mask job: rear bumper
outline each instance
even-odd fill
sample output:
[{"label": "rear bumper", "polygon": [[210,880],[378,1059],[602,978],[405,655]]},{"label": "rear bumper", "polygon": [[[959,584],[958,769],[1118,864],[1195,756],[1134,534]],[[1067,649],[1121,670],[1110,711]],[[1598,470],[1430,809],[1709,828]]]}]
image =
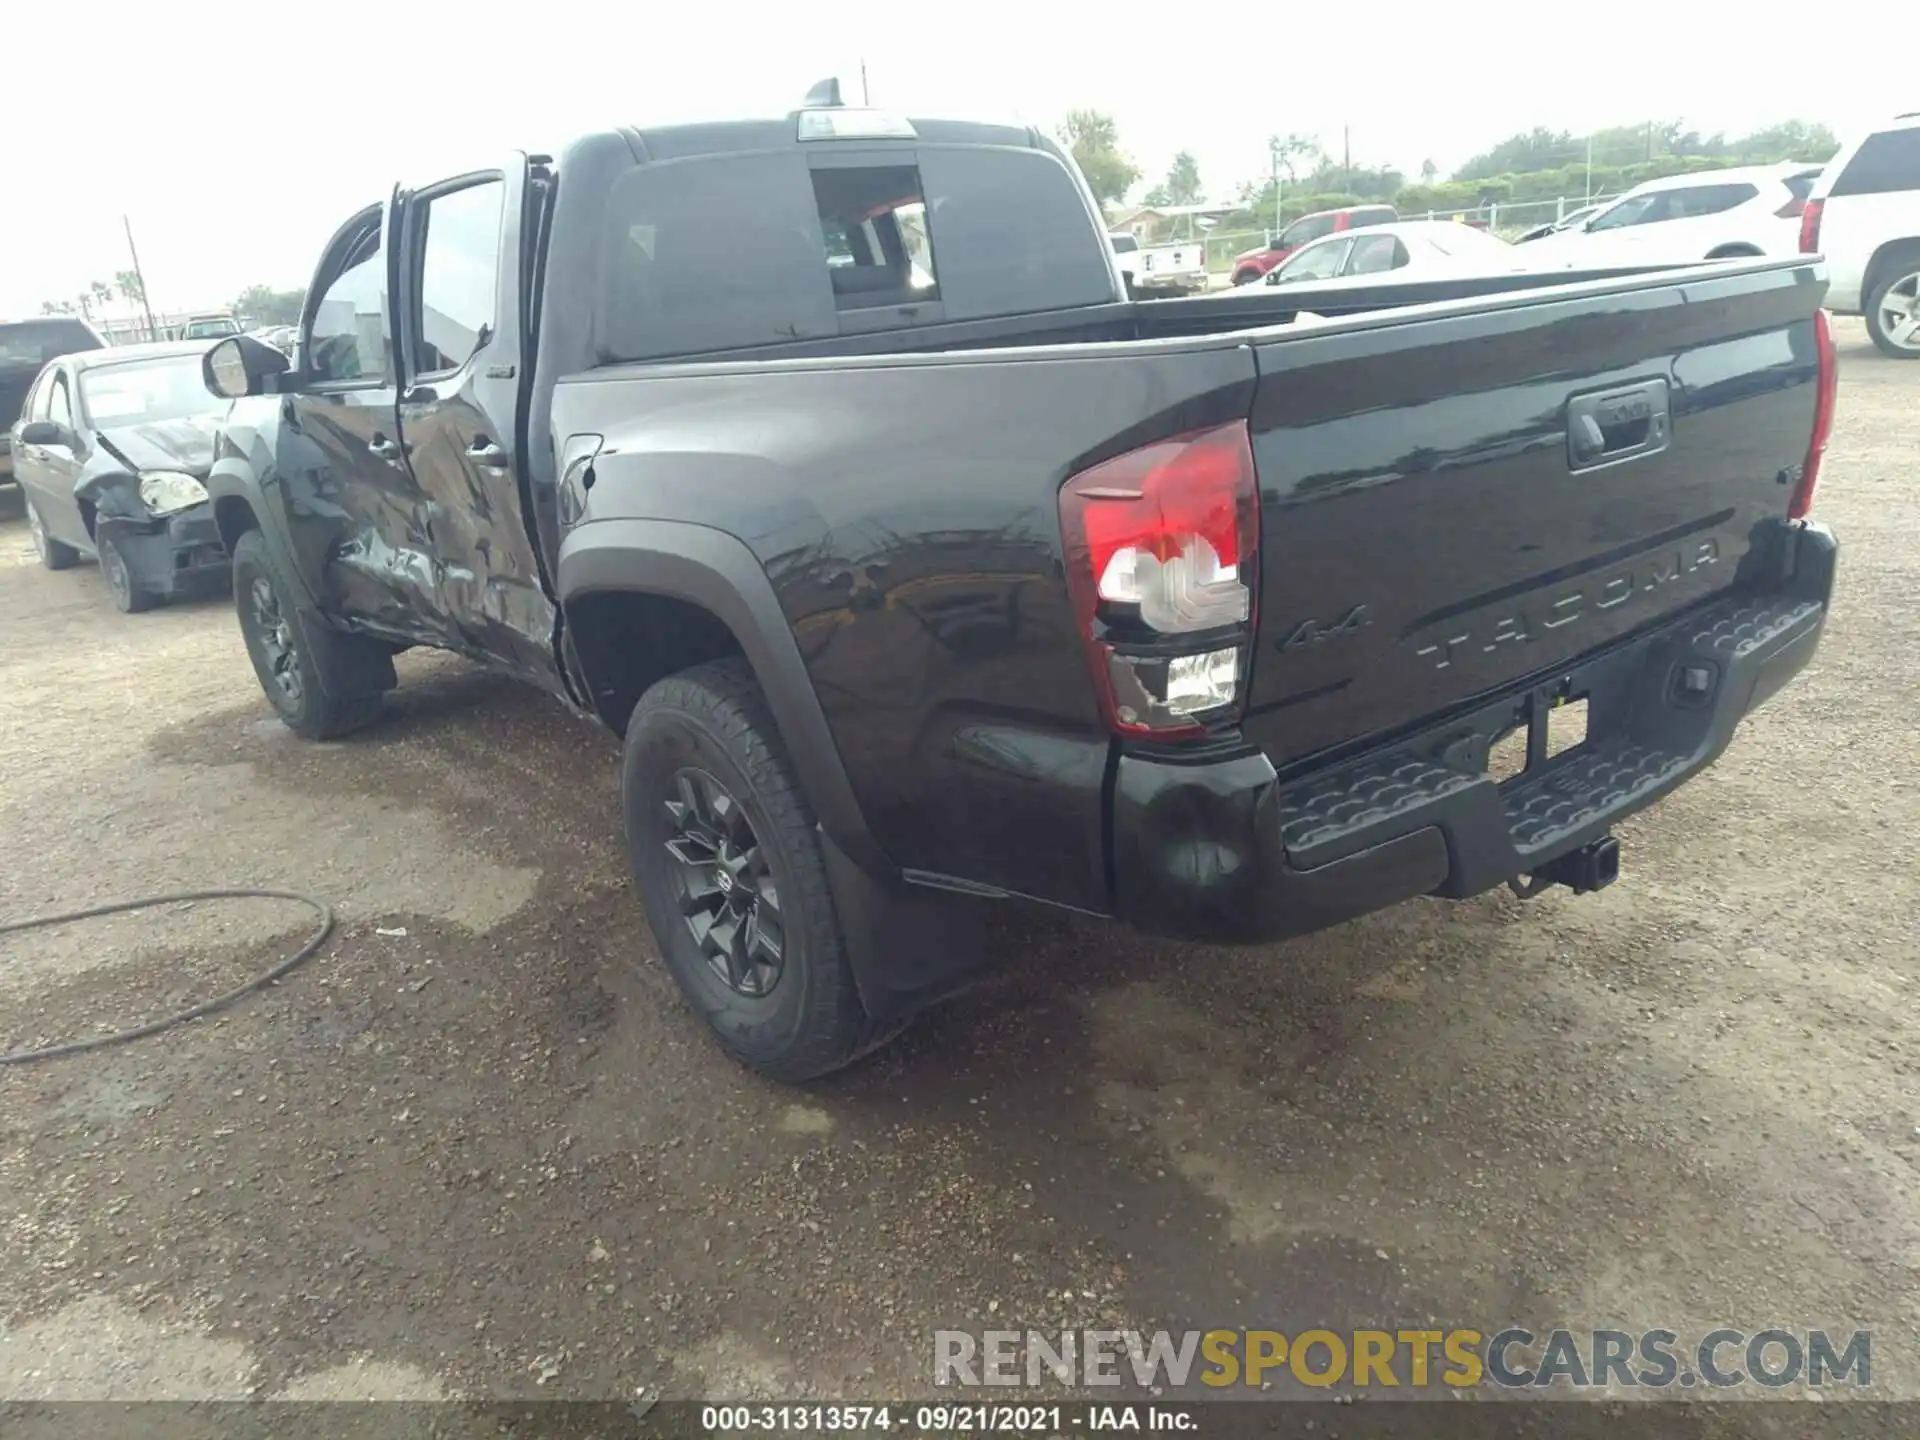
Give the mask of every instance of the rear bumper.
[{"label": "rear bumper", "polygon": [[136,521],[103,515],[99,522],[101,541],[111,536],[119,545],[136,587],[166,597],[219,592],[230,584],[230,566],[209,503],[203,503],[158,520]]},{"label": "rear bumper", "polygon": [[[1776,593],[1727,597],[1584,659],[1543,681],[1507,692],[1408,737],[1283,782],[1262,752],[1188,765],[1129,755],[1117,762],[1112,822],[1115,889],[1120,917],[1148,930],[1216,939],[1261,940],[1306,933],[1425,893],[1464,898],[1538,870],[1592,841],[1712,763],[1744,717],[1806,665],[1825,626],[1838,546],[1826,528],[1807,524],[1791,531],[1783,566],[1792,576]],[[1586,742],[1501,784],[1485,773],[1487,743],[1564,697],[1589,701]],[[1685,692],[1682,675],[1708,681],[1703,693]]]}]

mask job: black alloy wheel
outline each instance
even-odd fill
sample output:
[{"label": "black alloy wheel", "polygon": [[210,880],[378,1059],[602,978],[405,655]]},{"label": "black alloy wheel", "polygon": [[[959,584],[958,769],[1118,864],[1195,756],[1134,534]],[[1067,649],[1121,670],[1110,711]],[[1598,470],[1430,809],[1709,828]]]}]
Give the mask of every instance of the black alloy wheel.
[{"label": "black alloy wheel", "polygon": [[272,585],[265,575],[256,574],[252,578],[246,597],[247,612],[253,634],[278,695],[274,697],[287,711],[298,711],[302,702],[303,684],[294,627],[283,611]]},{"label": "black alloy wheel", "polygon": [[680,916],[706,964],[734,992],[755,1000],[769,996],[783,977],[785,936],[778,888],[746,809],[721,781],[705,770],[685,766],[672,776],[672,797],[665,802],[670,832],[665,847],[673,862],[672,884]]}]

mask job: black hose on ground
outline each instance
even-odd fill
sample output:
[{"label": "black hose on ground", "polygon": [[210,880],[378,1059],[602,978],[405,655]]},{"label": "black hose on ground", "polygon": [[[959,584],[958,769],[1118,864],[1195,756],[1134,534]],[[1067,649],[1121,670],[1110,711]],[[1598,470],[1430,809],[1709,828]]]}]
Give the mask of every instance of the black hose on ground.
[{"label": "black hose on ground", "polygon": [[60,1058],[137,1040],[225,1009],[251,993],[283,977],[314,954],[330,935],[335,920],[331,908],[317,897],[299,892],[254,888],[229,888],[178,892],[111,903],[64,913],[0,923],[0,935],[158,906],[204,900],[265,898],[292,901],[308,906],[320,917],[318,926],[304,944],[288,958],[236,988],[190,1008],[114,1033],[42,1047],[0,1054],[0,1067]]}]

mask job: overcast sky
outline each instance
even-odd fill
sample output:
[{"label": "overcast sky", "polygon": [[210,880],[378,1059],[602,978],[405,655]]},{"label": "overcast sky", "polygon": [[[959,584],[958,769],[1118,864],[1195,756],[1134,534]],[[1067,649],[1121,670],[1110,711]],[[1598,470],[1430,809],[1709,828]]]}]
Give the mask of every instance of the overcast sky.
[{"label": "overcast sky", "polygon": [[[842,0],[827,5],[598,3],[450,4],[124,3],[111,14],[50,3],[12,5],[7,25],[8,196],[0,232],[0,317],[30,314],[128,266],[121,214],[130,214],[156,310],[223,305],[248,284],[302,285],[331,229],[398,179],[416,183],[488,163],[504,149],[552,147],[593,126],[785,113],[817,78],[838,72],[854,102],[864,55],[874,103],[925,114],[1018,120],[1050,128],[1071,107],[1107,109],[1149,184],[1182,147],[1194,151],[1210,197],[1228,197],[1266,169],[1265,136],[1290,130],[1317,133],[1334,154],[1349,123],[1355,163],[1451,167],[1504,135],[1536,123],[1574,131],[1677,115],[1699,130],[1739,132],[1783,118],[1823,119],[1845,134],[1884,115],[1920,106],[1920,83],[1902,95],[1876,81],[1863,51],[1831,37],[1870,34],[1893,10],[1882,0],[1829,0],[1816,12],[1743,10],[1685,0],[1653,9],[1524,3],[1275,5],[1265,26],[1245,18],[1264,8],[1135,3],[908,5]],[[1806,14],[1815,35],[1795,40],[1790,17]],[[1192,41],[1177,41],[1168,22],[1178,16]]]}]

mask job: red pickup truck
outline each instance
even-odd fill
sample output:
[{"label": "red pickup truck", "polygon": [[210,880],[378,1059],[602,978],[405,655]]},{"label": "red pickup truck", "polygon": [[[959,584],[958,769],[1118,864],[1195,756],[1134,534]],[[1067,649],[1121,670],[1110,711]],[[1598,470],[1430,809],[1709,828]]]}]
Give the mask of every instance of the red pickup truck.
[{"label": "red pickup truck", "polygon": [[1237,286],[1257,282],[1304,244],[1328,234],[1355,228],[1394,222],[1399,218],[1393,206],[1384,204],[1373,204],[1317,212],[1301,217],[1287,226],[1266,246],[1254,248],[1236,256],[1233,264],[1232,283]]}]

